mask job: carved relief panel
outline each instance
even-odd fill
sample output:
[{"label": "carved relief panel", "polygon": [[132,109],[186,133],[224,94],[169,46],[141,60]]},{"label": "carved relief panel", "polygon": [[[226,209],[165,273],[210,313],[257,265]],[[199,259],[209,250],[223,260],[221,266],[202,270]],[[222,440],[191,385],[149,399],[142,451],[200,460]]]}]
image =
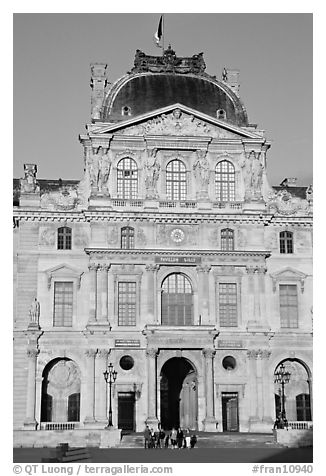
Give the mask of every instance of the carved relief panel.
[{"label": "carved relief panel", "polygon": [[157,226],[156,243],[159,245],[164,245],[170,247],[182,247],[193,246],[198,244],[199,231],[199,225],[169,225],[163,224]]}]

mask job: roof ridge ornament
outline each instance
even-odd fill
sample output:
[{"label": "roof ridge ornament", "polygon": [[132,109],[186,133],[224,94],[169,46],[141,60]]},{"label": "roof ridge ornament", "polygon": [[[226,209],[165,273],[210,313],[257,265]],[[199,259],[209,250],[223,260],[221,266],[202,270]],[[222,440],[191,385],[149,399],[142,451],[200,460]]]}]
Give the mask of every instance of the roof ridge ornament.
[{"label": "roof ridge ornament", "polygon": [[131,73],[149,72],[153,72],[157,73],[164,72],[184,74],[190,73],[197,74],[205,74],[206,65],[203,57],[203,53],[196,54],[191,57],[177,57],[175,51],[170,46],[164,51],[162,56],[153,56],[147,55],[137,48],[134,63],[134,67],[132,68]]}]

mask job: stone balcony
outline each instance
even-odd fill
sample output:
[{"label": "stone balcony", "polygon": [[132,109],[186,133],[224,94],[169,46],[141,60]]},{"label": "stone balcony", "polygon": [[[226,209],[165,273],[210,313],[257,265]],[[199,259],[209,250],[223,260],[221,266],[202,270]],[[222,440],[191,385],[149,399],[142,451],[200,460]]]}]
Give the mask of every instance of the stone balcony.
[{"label": "stone balcony", "polygon": [[[178,201],[154,199],[133,199],[111,198],[107,198],[104,206],[115,209],[132,210],[140,210],[148,208],[159,210],[170,210],[182,212],[186,210],[193,210],[202,209],[204,203],[204,208],[216,212],[220,211],[222,212],[238,210],[242,210],[243,206],[243,203],[238,201],[230,202],[220,202],[207,200],[207,201],[186,200]],[[96,198],[92,199],[96,202]]]}]

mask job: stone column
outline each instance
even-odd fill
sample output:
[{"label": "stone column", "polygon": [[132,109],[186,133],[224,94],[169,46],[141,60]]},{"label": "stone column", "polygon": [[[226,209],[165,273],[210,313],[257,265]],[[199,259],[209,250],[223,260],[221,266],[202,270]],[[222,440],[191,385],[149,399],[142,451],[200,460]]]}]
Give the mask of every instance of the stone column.
[{"label": "stone column", "polygon": [[102,423],[104,427],[108,424],[107,411],[107,384],[105,381],[103,373],[104,373],[107,367],[107,358],[110,351],[103,349],[99,349],[96,355],[95,364],[95,415],[96,421]]},{"label": "stone column", "polygon": [[157,428],[158,422],[156,404],[156,357],[158,353],[158,349],[154,348],[149,348],[146,350],[147,364],[147,370],[148,392],[148,407],[147,412],[148,416],[146,422],[150,427]]},{"label": "stone column", "polygon": [[247,308],[248,326],[252,324],[254,320],[255,307],[254,302],[255,289],[254,276],[255,268],[251,266],[247,266],[246,268],[248,285]]},{"label": "stone column", "polygon": [[204,358],[204,370],[205,380],[206,402],[206,414],[205,418],[203,422],[205,431],[215,431],[217,422],[214,415],[214,381],[213,360],[215,353],[215,349],[203,349],[202,351]]},{"label": "stone column", "polygon": [[87,388],[88,392],[87,399],[86,417],[83,423],[86,425],[95,424],[95,358],[97,350],[93,349],[89,349],[85,351],[85,355],[87,360]]},{"label": "stone column", "polygon": [[272,352],[268,349],[260,350],[260,356],[262,368],[262,398],[263,406],[262,419],[265,424],[267,429],[273,426],[274,420],[273,416],[274,414],[274,404],[273,399],[274,395],[273,386],[273,381],[269,375],[268,360]]},{"label": "stone column", "polygon": [[250,350],[247,354],[251,362],[250,374],[251,378],[250,383],[251,393],[249,397],[252,404],[250,414],[249,425],[250,423],[250,431],[256,431],[260,432],[265,431],[269,431],[273,424],[272,411],[270,407],[271,395],[271,385],[270,385],[267,361],[271,353],[269,349],[259,349],[257,350]]},{"label": "stone column", "polygon": [[267,270],[265,266],[261,266],[257,268],[257,279],[258,283],[257,290],[257,297],[259,304],[259,310],[260,314],[258,318],[260,325],[261,326],[268,328],[270,327],[268,321],[266,302],[265,287],[265,275],[267,271]]},{"label": "stone column", "polygon": [[88,266],[90,273],[90,283],[89,290],[90,288],[89,303],[89,323],[93,323],[96,322],[97,306],[96,293],[97,295],[97,264],[91,264]]},{"label": "stone column", "polygon": [[37,426],[37,422],[35,418],[35,411],[36,389],[36,374],[37,356],[40,350],[36,349],[27,349],[28,364],[27,385],[26,412],[26,419],[23,425],[29,429],[35,430]]},{"label": "stone column", "polygon": [[247,350],[247,356],[249,360],[249,394],[248,396],[250,404],[249,413],[249,430],[250,432],[259,421],[258,415],[258,411],[257,406],[258,406],[257,393],[257,366],[256,368],[257,351],[253,350]]},{"label": "stone column", "polygon": [[156,273],[159,267],[158,265],[154,264],[148,264],[145,268],[147,275],[147,291],[146,289],[147,296],[147,318],[146,323],[157,323],[157,316],[155,316],[155,289]]},{"label": "stone column", "polygon": [[109,266],[105,264],[98,265],[97,276],[97,295],[96,302],[97,300],[96,313],[96,320],[104,323],[108,323],[108,274]]},{"label": "stone column", "polygon": [[197,266],[196,270],[198,274],[199,292],[199,297],[198,301],[199,305],[198,314],[198,324],[209,324],[209,274],[211,267],[207,265],[203,265],[201,266]]}]

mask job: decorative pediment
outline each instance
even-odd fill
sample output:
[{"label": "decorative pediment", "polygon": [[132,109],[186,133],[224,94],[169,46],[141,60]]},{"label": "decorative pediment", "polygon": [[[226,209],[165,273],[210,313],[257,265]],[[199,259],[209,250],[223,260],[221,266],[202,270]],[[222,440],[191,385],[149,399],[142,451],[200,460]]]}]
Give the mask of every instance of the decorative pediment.
[{"label": "decorative pediment", "polygon": [[62,264],[44,271],[47,276],[47,281],[48,289],[51,289],[52,280],[58,279],[62,280],[67,279],[76,281],[78,289],[80,288],[81,278],[84,273],[85,272],[77,270],[71,266],[64,264]]},{"label": "decorative pediment", "polygon": [[184,136],[200,136],[217,138],[222,139],[235,139],[248,138],[262,140],[261,136],[255,133],[245,130],[240,127],[233,125],[221,120],[216,119],[181,104],[177,103],[134,118],[114,124],[91,127],[90,131],[92,135],[112,134],[131,135],[161,135]]},{"label": "decorative pediment", "polygon": [[71,210],[77,207],[78,203],[78,195],[76,189],[69,189],[65,188],[58,191],[51,191],[43,193],[41,197],[41,208],[53,210]]},{"label": "decorative pediment", "polygon": [[283,189],[276,192],[274,191],[269,194],[267,202],[267,208],[270,213],[277,213],[281,215],[290,215],[307,214],[311,214],[312,210],[311,205],[308,200],[302,199],[292,195],[287,189]]},{"label": "decorative pediment", "polygon": [[286,267],[279,271],[271,274],[270,275],[272,279],[273,285],[273,292],[275,293],[276,291],[277,283],[282,282],[286,283],[289,282],[300,283],[301,287],[301,291],[303,294],[304,290],[304,286],[305,280],[307,277],[307,275],[295,269],[290,267]]}]

